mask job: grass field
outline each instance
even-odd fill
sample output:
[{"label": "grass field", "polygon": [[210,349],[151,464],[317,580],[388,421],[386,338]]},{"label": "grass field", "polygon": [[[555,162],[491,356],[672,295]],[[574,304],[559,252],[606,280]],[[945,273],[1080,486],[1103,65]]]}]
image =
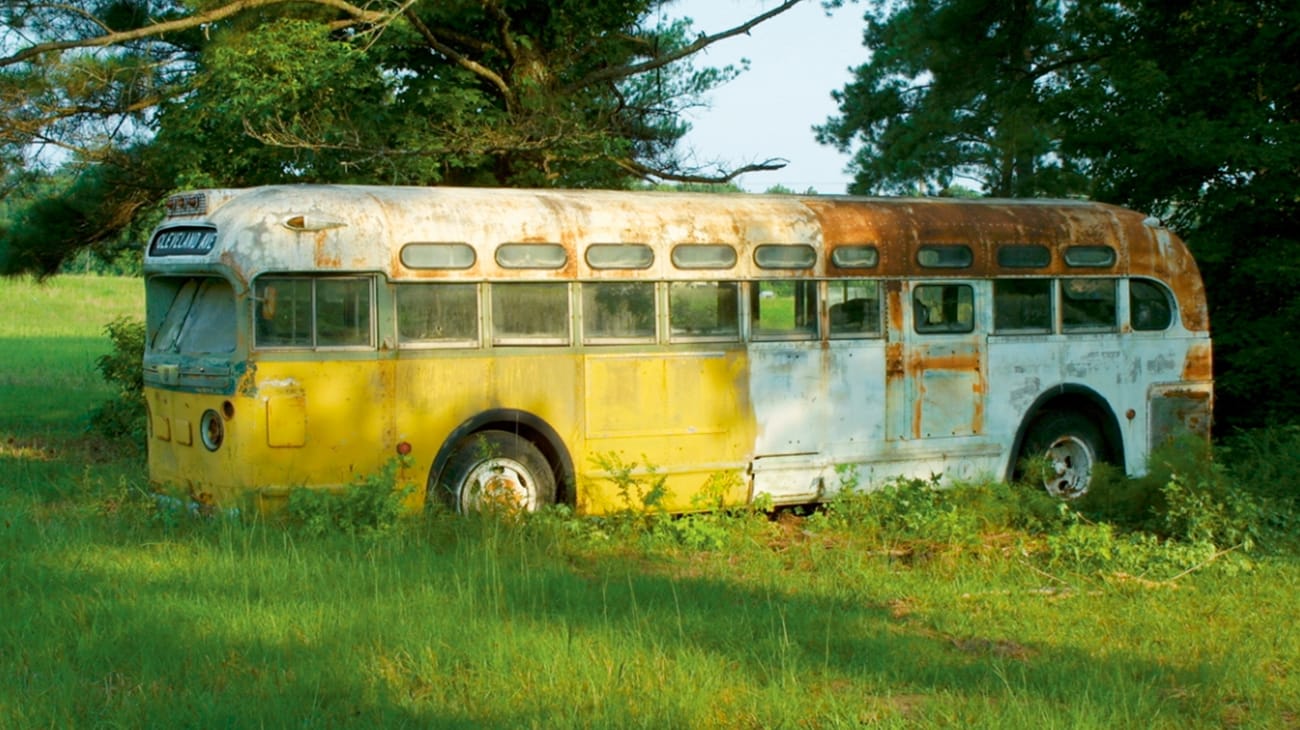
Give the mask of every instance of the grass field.
[{"label": "grass field", "polygon": [[262,521],[197,517],[157,509],[146,499],[142,458],[86,432],[87,413],[110,394],[95,374],[94,360],[109,349],[102,325],[119,314],[139,314],[141,288],[136,280],[64,278],[43,286],[21,281],[0,282],[0,340],[0,665],[0,727],[477,727],[818,728],[853,727],[1143,728],[1300,727],[1300,563],[1288,544],[1187,543],[1122,532],[1042,503],[1023,488],[981,484],[939,495],[914,485],[879,496],[845,500],[813,515],[719,514],[676,519],[624,515],[596,522],[554,511],[522,519],[416,514],[385,533],[364,537]]}]

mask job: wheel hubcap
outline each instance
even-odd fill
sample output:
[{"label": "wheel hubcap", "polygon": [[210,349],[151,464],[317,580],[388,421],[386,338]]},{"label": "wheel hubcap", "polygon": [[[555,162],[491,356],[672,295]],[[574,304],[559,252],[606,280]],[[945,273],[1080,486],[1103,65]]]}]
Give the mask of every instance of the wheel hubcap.
[{"label": "wheel hubcap", "polygon": [[536,509],[536,492],[531,474],[521,463],[508,458],[495,458],[484,461],[474,468],[465,480],[460,491],[460,504],[462,512],[502,510],[507,511],[532,511]]},{"label": "wheel hubcap", "polygon": [[1044,485],[1047,491],[1057,497],[1068,499],[1076,498],[1086,493],[1090,483],[1092,469],[1095,462],[1095,456],[1090,446],[1084,441],[1072,436],[1065,436],[1058,439],[1045,452],[1049,462],[1049,469],[1044,478]]}]

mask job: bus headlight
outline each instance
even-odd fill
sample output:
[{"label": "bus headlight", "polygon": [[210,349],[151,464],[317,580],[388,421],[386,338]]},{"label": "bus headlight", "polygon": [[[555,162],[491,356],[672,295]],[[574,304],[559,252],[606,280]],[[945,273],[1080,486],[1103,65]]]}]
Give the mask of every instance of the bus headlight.
[{"label": "bus headlight", "polygon": [[203,413],[200,423],[200,436],[203,444],[210,451],[216,451],[221,445],[224,439],[224,423],[222,417],[214,410],[209,409]]}]

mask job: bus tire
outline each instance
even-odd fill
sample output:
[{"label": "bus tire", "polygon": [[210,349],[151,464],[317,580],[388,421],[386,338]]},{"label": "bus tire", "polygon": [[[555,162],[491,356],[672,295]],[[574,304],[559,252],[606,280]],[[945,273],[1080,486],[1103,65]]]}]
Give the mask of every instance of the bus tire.
[{"label": "bus tire", "polygon": [[1075,499],[1085,494],[1091,486],[1094,469],[1105,452],[1105,442],[1098,427],[1087,417],[1072,412],[1054,411],[1040,416],[1031,426],[1020,457],[1022,463],[1041,458],[1046,460],[1043,470],[1033,469],[1029,470],[1049,493],[1061,499]]},{"label": "bus tire", "polygon": [[496,430],[486,430],[466,436],[455,446],[436,487],[438,492],[459,513],[494,511],[533,511],[555,502],[556,486],[554,471],[540,450],[532,443],[518,434]]}]

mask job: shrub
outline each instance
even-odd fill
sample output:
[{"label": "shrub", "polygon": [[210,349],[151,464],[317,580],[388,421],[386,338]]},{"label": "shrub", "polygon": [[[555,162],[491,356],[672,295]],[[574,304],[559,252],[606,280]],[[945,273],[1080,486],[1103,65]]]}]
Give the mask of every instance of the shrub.
[{"label": "shrub", "polygon": [[403,502],[411,490],[410,486],[399,488],[397,473],[405,465],[403,456],[389,461],[378,473],[362,477],[339,493],[316,489],[296,488],[290,491],[285,517],[288,523],[311,535],[339,532],[350,536],[375,537],[391,531],[398,523],[404,511]]},{"label": "shrub", "polygon": [[91,414],[91,427],[108,438],[128,440],[141,449],[145,443],[147,424],[147,413],[143,392],[143,360],[145,341],[145,326],[143,322],[129,317],[120,317],[106,324],[105,329],[112,343],[112,351],[98,358],[96,366],[105,381],[116,389],[116,393]]}]

